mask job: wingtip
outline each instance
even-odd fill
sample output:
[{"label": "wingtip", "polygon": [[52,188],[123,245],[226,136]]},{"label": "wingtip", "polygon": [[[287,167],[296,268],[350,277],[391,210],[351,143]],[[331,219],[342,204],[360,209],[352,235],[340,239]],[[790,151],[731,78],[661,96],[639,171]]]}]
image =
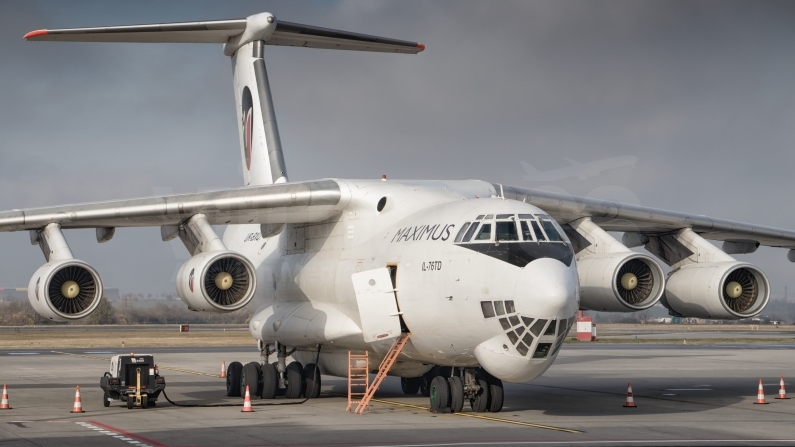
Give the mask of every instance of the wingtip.
[{"label": "wingtip", "polygon": [[48,30],[44,29],[40,29],[42,30],[35,30],[28,33],[24,35],[23,39],[28,39],[39,36],[46,35],[48,34]]},{"label": "wingtip", "polygon": [[421,43],[418,43],[417,45],[417,49],[418,47],[420,52],[421,52],[425,50],[425,45]]}]

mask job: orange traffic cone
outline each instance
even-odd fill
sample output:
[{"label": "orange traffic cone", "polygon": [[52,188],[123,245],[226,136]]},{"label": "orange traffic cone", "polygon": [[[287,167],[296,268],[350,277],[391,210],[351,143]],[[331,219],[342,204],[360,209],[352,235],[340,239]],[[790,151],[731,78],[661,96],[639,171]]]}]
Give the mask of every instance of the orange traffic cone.
[{"label": "orange traffic cone", "polygon": [[767,402],[765,402],[765,398],[764,393],[762,380],[760,378],[758,388],[758,394],[756,402],[753,403],[755,404],[767,404]]},{"label": "orange traffic cone", "polygon": [[7,387],[5,383],[4,385],[2,395],[2,400],[0,400],[0,410],[4,410],[11,409],[8,399]]},{"label": "orange traffic cone", "polygon": [[631,383],[628,383],[626,398],[626,402],[624,406],[624,407],[633,408],[637,408],[634,402],[634,400]]},{"label": "orange traffic cone", "polygon": [[780,379],[780,386],[778,395],[775,399],[791,399],[786,396],[786,392],[785,387],[783,376],[781,376]]},{"label": "orange traffic cone", "polygon": [[252,406],[251,405],[251,401],[249,389],[249,387],[247,384],[246,388],[243,408],[240,412],[253,412]]},{"label": "orange traffic cone", "polygon": [[225,378],[227,377],[226,372],[225,361],[222,361],[221,372],[219,377],[221,378]]},{"label": "orange traffic cone", "polygon": [[82,405],[79,386],[77,386],[75,396],[73,410],[69,413],[84,413],[83,408],[82,410]]}]

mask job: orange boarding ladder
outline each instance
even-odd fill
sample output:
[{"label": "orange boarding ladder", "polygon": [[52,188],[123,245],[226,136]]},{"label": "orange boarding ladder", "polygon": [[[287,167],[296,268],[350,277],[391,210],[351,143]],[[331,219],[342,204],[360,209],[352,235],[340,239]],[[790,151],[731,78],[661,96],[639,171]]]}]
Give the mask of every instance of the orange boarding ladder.
[{"label": "orange boarding ladder", "polygon": [[367,387],[366,392],[359,403],[355,411],[356,414],[362,414],[366,408],[369,410],[369,402],[372,398],[382,382],[386,378],[387,374],[396,361],[399,355],[406,344],[411,334],[407,332],[400,335],[394,342],[381,363],[377,374],[372,384]]},{"label": "orange boarding ladder", "polygon": [[351,411],[353,404],[359,404],[366,393],[369,383],[369,359],[367,351],[362,355],[352,354],[349,350],[348,363],[348,405],[345,411]]}]

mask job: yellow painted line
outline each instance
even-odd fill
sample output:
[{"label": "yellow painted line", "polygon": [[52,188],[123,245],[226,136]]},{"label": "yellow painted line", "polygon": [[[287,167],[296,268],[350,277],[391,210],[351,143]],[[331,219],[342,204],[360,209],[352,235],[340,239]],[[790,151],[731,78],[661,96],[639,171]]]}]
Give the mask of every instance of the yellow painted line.
[{"label": "yellow painted line", "polygon": [[[474,414],[470,413],[450,413],[450,415],[456,416],[469,417],[478,419],[524,426],[544,429],[569,433],[583,433],[577,430],[532,423],[518,421]],[[378,399],[371,399],[371,401],[383,403],[390,405],[412,408],[428,411],[428,407],[418,406],[416,405]]]},{"label": "yellow painted line", "polygon": [[[217,375],[194,371],[158,365],[158,368],[173,371],[191,374],[211,377],[218,378],[220,377]],[[99,360],[105,361],[109,361],[111,358],[106,358],[89,355],[72,353],[63,352],[57,351],[51,351],[51,352],[64,355],[68,355]]]}]

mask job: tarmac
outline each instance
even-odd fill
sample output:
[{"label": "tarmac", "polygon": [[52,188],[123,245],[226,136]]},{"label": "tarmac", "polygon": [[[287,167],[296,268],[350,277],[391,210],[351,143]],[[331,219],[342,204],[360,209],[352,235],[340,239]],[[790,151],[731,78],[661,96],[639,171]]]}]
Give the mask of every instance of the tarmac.
[{"label": "tarmac", "polygon": [[[0,410],[0,446],[271,446],[348,446],[613,445],[795,445],[795,400],[777,400],[779,377],[795,378],[795,344],[735,344],[697,345],[593,343],[565,345],[553,367],[538,380],[522,384],[506,384],[505,408],[499,413],[430,414],[427,397],[402,395],[398,378],[387,378],[369,412],[361,416],[346,412],[346,379],[323,376],[322,397],[311,400],[254,400],[254,413],[241,413],[242,399],[225,397],[225,380],[218,378],[221,361],[258,361],[259,355],[252,347],[226,348],[168,348],[150,349],[167,381],[166,393],[173,402],[192,404],[233,404],[227,407],[188,408],[172,406],[161,397],[156,408],[127,410],[120,401],[104,409],[98,380],[108,367],[108,358],[119,349],[0,351],[0,382],[7,383],[12,410]],[[75,386],[80,384],[84,414],[72,414]],[[627,382],[632,382],[636,408],[623,408]],[[768,405],[755,405],[758,380],[763,379]],[[785,382],[795,395],[795,380]]]}]

